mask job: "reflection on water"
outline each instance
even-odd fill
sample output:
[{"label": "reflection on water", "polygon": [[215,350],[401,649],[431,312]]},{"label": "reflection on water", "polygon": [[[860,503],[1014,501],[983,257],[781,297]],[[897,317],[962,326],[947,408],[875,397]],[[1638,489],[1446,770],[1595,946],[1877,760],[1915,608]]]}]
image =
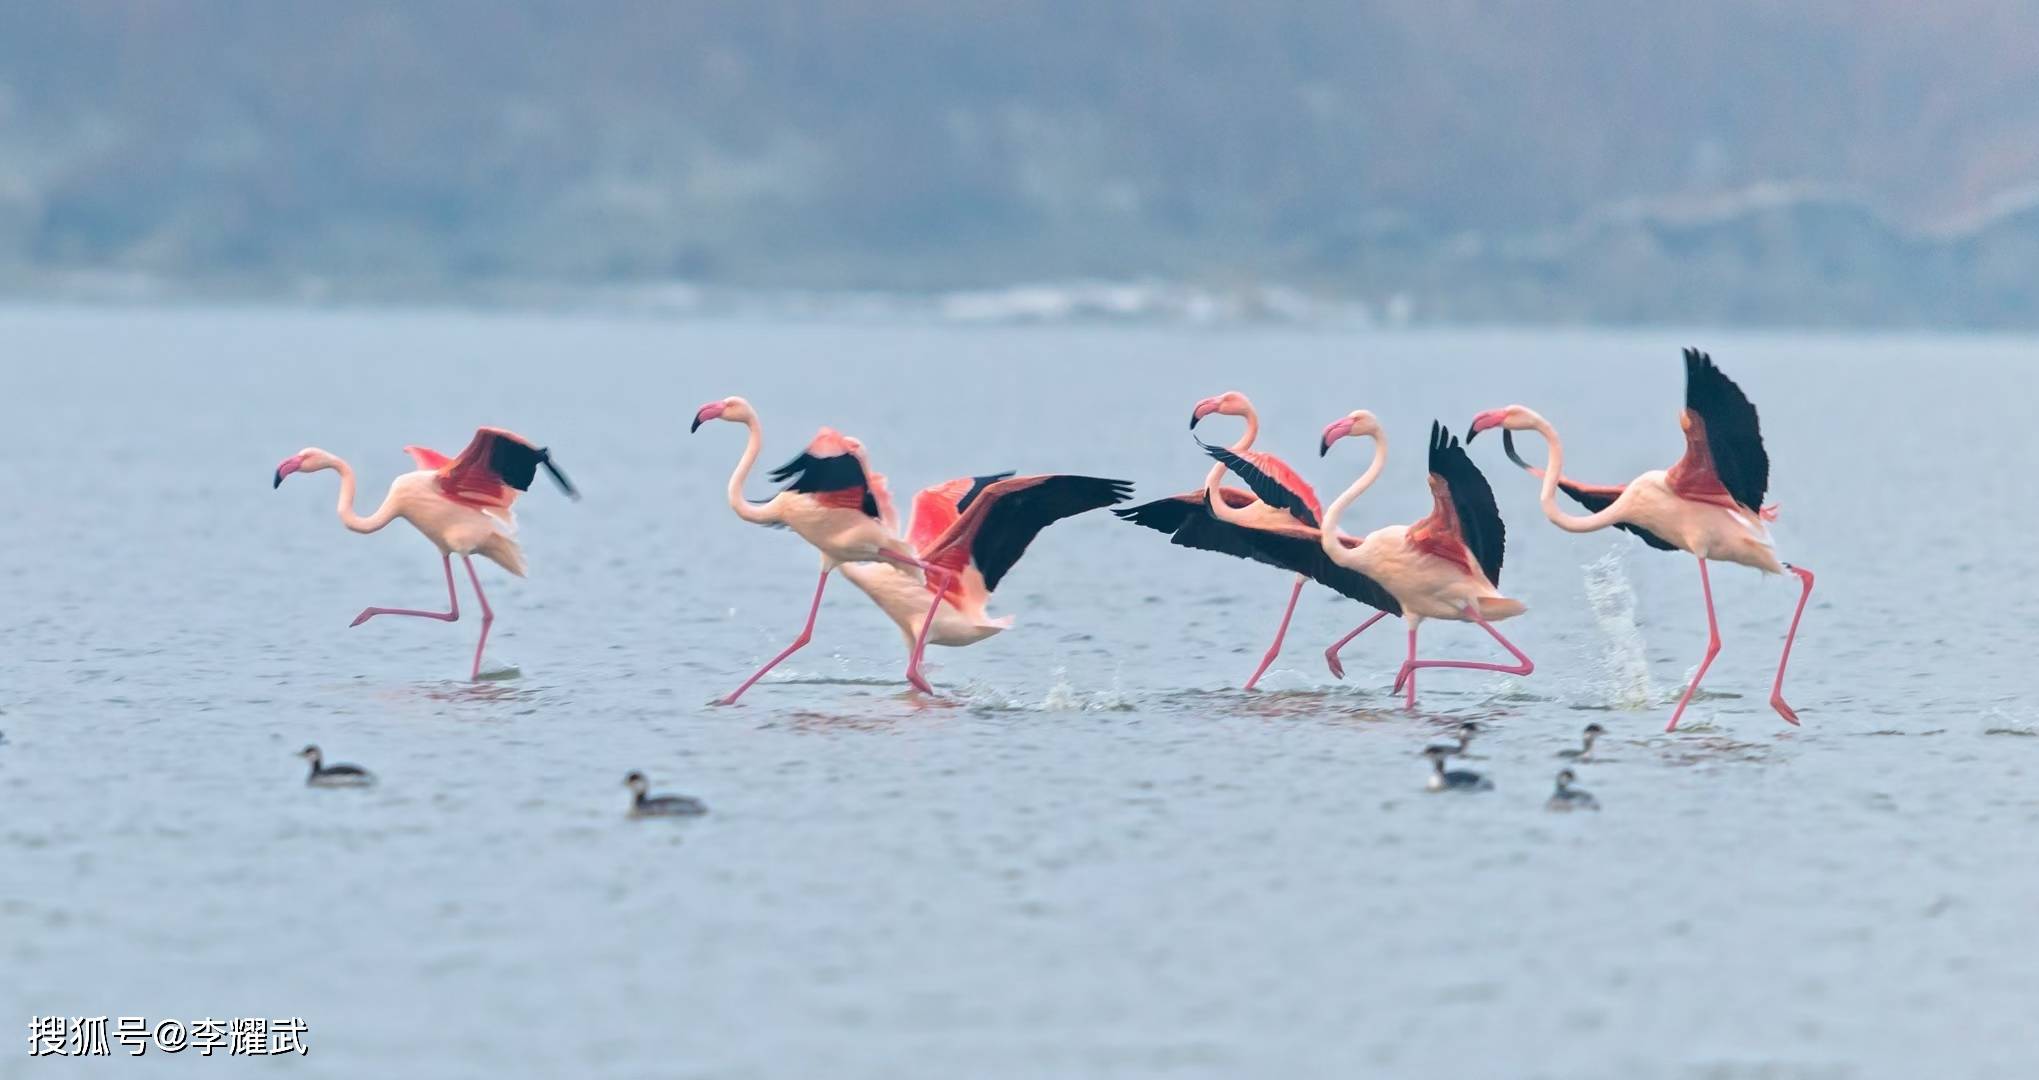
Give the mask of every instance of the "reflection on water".
[{"label": "reflection on water", "polygon": [[[0,337],[15,355],[0,410],[0,748],[0,1013],[303,1014],[314,1050],[299,1070],[328,1075],[1040,1076],[1045,1075],[2030,1075],[2029,967],[2014,948],[2039,876],[2039,831],[2022,785],[2033,734],[2030,621],[2001,595],[2002,538],[2039,532],[2039,502],[2001,499],[2001,483],[2038,457],[2025,343],[1707,336],[1764,411],[1790,556],[1820,571],[1788,689],[1807,727],[1781,725],[1765,694],[1793,596],[1730,567],[1714,576],[1725,648],[1680,733],[1660,731],[1705,634],[1692,566],[1614,535],[1570,537],[1540,521],[1534,481],[1482,454],[1509,523],[1508,590],[1532,607],[1508,632],[1538,663],[1531,679],[1427,670],[1413,713],[1389,690],[1403,651],[1395,635],[1361,637],[1331,679],[1321,650],[1355,623],[1352,603],[1307,591],[1264,693],[1236,689],[1267,644],[1286,579],[1092,514],[1043,533],[993,603],[1016,627],[974,647],[931,652],[936,700],[906,690],[898,631],[853,589],[830,592],[810,646],[730,709],[708,705],[785,644],[812,593],[813,555],[789,534],[746,527],[721,502],[739,446],[686,435],[687,409],[738,392],[762,410],[769,467],[825,422],[860,436],[899,489],[1008,467],[1128,477],[1148,496],[1192,487],[1206,463],[1180,436],[1185,406],[1233,386],[1254,394],[1271,448],[1329,489],[1360,467],[1309,455],[1325,420],[1363,405],[1400,433],[1518,400],[1559,422],[1579,476],[1619,480],[1677,456],[1678,339],[1650,334],[1390,334],[703,324],[425,315],[0,311]],[[432,549],[403,527],[357,537],[333,521],[330,476],[271,490],[265,469],[308,442],[349,456],[373,499],[416,443],[455,445],[479,422],[506,424],[550,444],[587,495],[579,504],[535,492],[518,506],[532,577],[490,576],[494,651],[519,659],[504,680],[453,682],[473,622],[342,632],[361,604],[438,587]],[[1471,718],[1491,795],[1428,797],[1423,748]],[[1355,529],[1414,520],[1430,508],[1419,455],[1402,454],[1347,519]],[[634,768],[715,808],[683,829],[628,821],[620,777]],[[1546,815],[1553,773],[1589,718],[1610,728],[1579,780],[1607,806],[1601,815]],[[377,771],[383,784],[353,798],[306,790],[295,751],[310,740]],[[1908,453],[1862,468],[1858,418],[1903,412]],[[1996,524],[1951,534],[1887,507],[1889,491],[1932,491],[1938,516]],[[1431,623],[1425,654],[1490,659],[1494,645],[1473,629]],[[1908,408],[1925,364],[1943,409]]]}]

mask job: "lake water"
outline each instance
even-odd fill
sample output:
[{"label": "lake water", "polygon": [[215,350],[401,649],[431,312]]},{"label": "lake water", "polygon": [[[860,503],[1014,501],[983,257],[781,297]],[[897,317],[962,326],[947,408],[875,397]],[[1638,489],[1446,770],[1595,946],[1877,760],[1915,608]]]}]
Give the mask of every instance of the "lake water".
[{"label": "lake water", "polygon": [[[310,1054],[269,1066],[315,1076],[1035,1077],[1039,1076],[2028,1077],[2039,1073],[2039,799],[2030,552],[2038,346],[2028,340],[1617,333],[798,325],[442,314],[0,309],[0,984],[0,1076],[230,1072],[193,1056],[50,1066],[25,1056],[30,1016],[304,1017]],[[1280,615],[1288,579],[1092,514],[1045,532],[996,597],[1018,626],[968,650],[930,650],[937,700],[905,692],[896,631],[838,578],[811,644],[732,709],[708,706],[797,632],[816,559],[794,535],[741,524],[720,501],[742,431],[686,426],[700,402],[742,393],[763,415],[769,469],[825,422],[862,437],[898,490],[1004,468],[1127,477],[1145,498],[1191,488],[1206,466],[1183,427],[1195,399],[1237,387],[1260,405],[1264,447],[1291,458],[1330,497],[1365,464],[1360,443],[1315,458],[1319,427],[1355,407],[1374,409],[1395,439],[1386,477],[1346,520],[1360,530],[1423,515],[1422,442],[1429,421],[1522,401],[1557,423],[1579,478],[1617,482],[1677,457],[1682,344],[1707,346],[1763,410],[1785,556],[1819,572],[1787,689],[1806,726],[1786,728],[1765,703],[1795,584],[1727,566],[1714,573],[1726,648],[1680,733],[1660,732],[1706,635],[1694,565],[1616,533],[1569,536],[1539,520],[1533,483],[1476,442],[1511,529],[1504,588],[1532,610],[1502,628],[1538,662],[1533,678],[1427,671],[1415,714],[1389,694],[1401,634],[1387,622],[1347,648],[1347,682],[1326,673],[1320,650],[1358,620],[1356,605],[1312,590],[1261,693],[1239,692]],[[454,452],[485,422],[546,442],[586,496],[575,505],[541,482],[519,505],[531,578],[482,570],[498,618],[489,661],[507,677],[463,683],[477,623],[387,619],[348,629],[359,608],[441,603],[436,552],[405,525],[358,537],[335,522],[330,473],[269,483],[277,461],[309,444],[349,458],[371,509],[415,442]],[[1420,747],[1467,717],[1490,725],[1473,762],[1499,785],[1480,797],[1426,795]],[[1593,720],[1614,732],[1580,776],[1604,813],[1544,813],[1557,752]],[[712,805],[699,822],[626,820],[628,770]],[[308,790],[295,752],[308,741],[381,774],[369,792]],[[1476,628],[1427,623],[1426,655],[1498,657]]]}]

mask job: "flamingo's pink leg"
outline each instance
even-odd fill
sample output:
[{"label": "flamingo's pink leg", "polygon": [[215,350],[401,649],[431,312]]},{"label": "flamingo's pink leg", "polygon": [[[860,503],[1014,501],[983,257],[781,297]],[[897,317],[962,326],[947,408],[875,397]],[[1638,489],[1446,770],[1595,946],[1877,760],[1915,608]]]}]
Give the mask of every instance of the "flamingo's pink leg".
[{"label": "flamingo's pink leg", "polygon": [[906,676],[909,683],[923,693],[934,694],[933,690],[919,669],[930,629],[947,588],[953,579],[953,575],[948,571],[921,564],[933,588],[934,598],[922,623],[910,655]]},{"label": "flamingo's pink leg", "polygon": [[1413,679],[1415,671],[1426,668],[1449,668],[1471,670],[1490,671],[1521,676],[1532,674],[1534,670],[1533,662],[1479,613],[1477,603],[1469,603],[1464,611],[1469,620],[1480,626],[1518,661],[1513,666],[1487,662],[1458,660],[1416,660],[1412,658],[1405,664],[1397,684],[1404,678]]},{"label": "flamingo's pink leg", "polygon": [[463,562],[468,572],[482,612],[481,631],[475,652],[469,681],[478,681],[480,663],[493,620],[493,615],[470,556],[463,555]]},{"label": "flamingo's pink leg", "polygon": [[793,642],[781,651],[717,704],[728,705],[735,703],[741,695],[783,660],[809,643],[825,587],[833,566],[824,561],[810,609],[803,628]]},{"label": "flamingo's pink leg", "polygon": [[1788,722],[1797,726],[1800,722],[1796,713],[1782,698],[1781,691],[1785,671],[1803,612],[1814,584],[1814,576],[1811,571],[1787,564],[1786,568],[1802,580],[1802,590],[1786,638],[1770,701],[1773,707]]},{"label": "flamingo's pink leg", "polygon": [[459,614],[457,599],[450,563],[450,554],[441,555],[448,589],[450,611],[443,613],[411,609],[398,609],[375,607],[366,608],[350,623],[350,627],[359,626],[377,615],[396,615],[427,618],[450,622],[457,621]]},{"label": "flamingo's pink leg", "polygon": [[1258,667],[1244,685],[1244,689],[1253,690],[1264,673],[1279,654],[1289,625],[1301,591],[1306,579],[1303,575],[1298,574],[1282,618],[1274,638]]},{"label": "flamingo's pink leg", "polygon": [[1410,617],[1408,621],[1407,641],[1408,645],[1405,663],[1399,674],[1394,688],[1400,689],[1406,684],[1405,708],[1412,710],[1416,707],[1416,685],[1414,664],[1416,659],[1419,618]]},{"label": "flamingo's pink leg", "polygon": [[1674,731],[1705,674],[1721,649],[1721,641],[1710,586],[1710,579],[1705,558],[1700,558],[1699,565],[1709,627],[1709,645],[1702,661],[1680,700],[1665,730]]},{"label": "flamingo's pink leg", "polygon": [[1378,612],[1349,633],[1332,644],[1325,652],[1326,663],[1334,677],[1344,679],[1344,671],[1339,656],[1341,649],[1366,630],[1386,616],[1388,612]]}]

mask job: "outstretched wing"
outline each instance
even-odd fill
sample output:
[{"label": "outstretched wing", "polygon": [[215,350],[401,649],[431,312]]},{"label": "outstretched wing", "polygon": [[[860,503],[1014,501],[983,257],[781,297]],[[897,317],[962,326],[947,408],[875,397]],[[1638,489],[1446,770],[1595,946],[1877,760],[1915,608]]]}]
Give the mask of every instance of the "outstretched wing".
[{"label": "outstretched wing", "polygon": [[1737,384],[1721,372],[1707,353],[1688,348],[1683,352],[1687,375],[1686,408],[1699,419],[1703,444],[1688,438],[1687,461],[1700,448],[1710,459],[1711,471],[1733,500],[1752,512],[1758,512],[1768,491],[1769,461],[1762,439],[1757,410]]},{"label": "outstretched wing", "polygon": [[[519,495],[529,489],[538,468],[543,466],[568,496],[578,500],[578,492],[551,460],[550,452],[513,433],[498,428],[480,427],[464,451],[439,467],[438,487],[446,497],[472,506],[508,509]],[[422,465],[429,454],[443,460],[443,456],[415,448],[407,448]]]},{"label": "outstretched wing", "polygon": [[[1198,490],[1170,496],[1134,506],[1114,509],[1113,514],[1123,520],[1166,534],[1173,535],[1193,518],[1209,516],[1204,509],[1205,491]],[[1243,508],[1258,500],[1249,492],[1235,488],[1221,488],[1220,492],[1230,507]]]},{"label": "outstretched wing", "polygon": [[[1401,605],[1377,582],[1363,574],[1335,563],[1321,547],[1319,527],[1298,522],[1289,528],[1246,527],[1227,522],[1200,505],[1198,514],[1175,531],[1174,542],[1183,546],[1216,551],[1258,561],[1304,575],[1348,597],[1399,616]],[[1205,444],[1206,453],[1223,464],[1244,482],[1263,503],[1282,486],[1255,463],[1228,448]]]},{"label": "outstretched wing", "polygon": [[876,520],[884,520],[862,460],[838,433],[824,427],[803,452],[769,474],[770,481],[786,483],[785,491],[812,495],[825,504],[839,508],[858,510]]},{"label": "outstretched wing", "polygon": [[[1558,488],[1590,513],[1596,513],[1613,504],[1624,493],[1624,486],[1581,484],[1560,476]],[[1678,551],[1677,547],[1646,529],[1632,523],[1616,522],[1615,527],[1639,537],[1650,547],[1666,551]],[[1512,431],[1504,428],[1502,434],[1504,453],[1515,464],[1540,480],[1544,474],[1544,470],[1525,461],[1516,450]]]},{"label": "outstretched wing", "polygon": [[908,538],[916,551],[927,551],[953,524],[988,485],[1014,476],[1012,471],[989,475],[956,479],[926,488],[916,494],[911,509],[912,515]]},{"label": "outstretched wing", "polygon": [[1393,615],[1403,614],[1399,602],[1380,584],[1363,573],[1337,564],[1322,548],[1318,529],[1300,524],[1266,528],[1245,528],[1219,519],[1206,510],[1201,513],[1201,521],[1178,530],[1174,541],[1184,546],[1222,551],[1300,574],[1347,597]]},{"label": "outstretched wing", "polygon": [[1445,489],[1432,519],[1440,517],[1445,509],[1444,500],[1448,498],[1450,513],[1448,519],[1459,539],[1472,554],[1490,583],[1498,586],[1505,553],[1505,525],[1500,516],[1492,490],[1485,477],[1465,452],[1458,438],[1448,433],[1439,422],[1433,421],[1428,462],[1434,492],[1439,484]]},{"label": "outstretched wing", "polygon": [[982,576],[986,591],[994,590],[1041,530],[1059,520],[1130,499],[1131,484],[1125,481],[1074,475],[1038,475],[994,480],[963,496],[961,516],[921,554],[928,563],[959,572],[966,566],[974,566]]}]

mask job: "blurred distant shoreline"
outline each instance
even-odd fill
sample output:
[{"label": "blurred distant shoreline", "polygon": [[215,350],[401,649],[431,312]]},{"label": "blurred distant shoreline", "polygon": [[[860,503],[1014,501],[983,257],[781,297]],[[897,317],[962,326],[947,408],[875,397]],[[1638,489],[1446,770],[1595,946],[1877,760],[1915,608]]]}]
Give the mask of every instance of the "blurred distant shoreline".
[{"label": "blurred distant shoreline", "polygon": [[926,318],[965,323],[1161,322],[1199,324],[1256,323],[1353,326],[1560,325],[1711,325],[1790,329],[2039,330],[2039,199],[2019,201],[1938,233],[1908,230],[1884,219],[1859,200],[1829,193],[1764,189],[1694,207],[1618,207],[1565,230],[1511,236],[1469,231],[1432,237],[1408,222],[1378,223],[1372,229],[1327,229],[1310,251],[1263,276],[1222,270],[1095,276],[1012,271],[1009,283],[990,280],[1001,260],[993,252],[958,270],[952,288],[921,284],[940,260],[920,259],[907,274],[873,257],[819,275],[796,265],[784,284],[759,268],[737,282],[651,276],[554,277],[424,266],[333,273],[311,268],[267,271],[197,266],[183,270],[0,263],[0,300],[105,303],[229,302],[591,310],[673,317],[747,315],[781,318]]}]

